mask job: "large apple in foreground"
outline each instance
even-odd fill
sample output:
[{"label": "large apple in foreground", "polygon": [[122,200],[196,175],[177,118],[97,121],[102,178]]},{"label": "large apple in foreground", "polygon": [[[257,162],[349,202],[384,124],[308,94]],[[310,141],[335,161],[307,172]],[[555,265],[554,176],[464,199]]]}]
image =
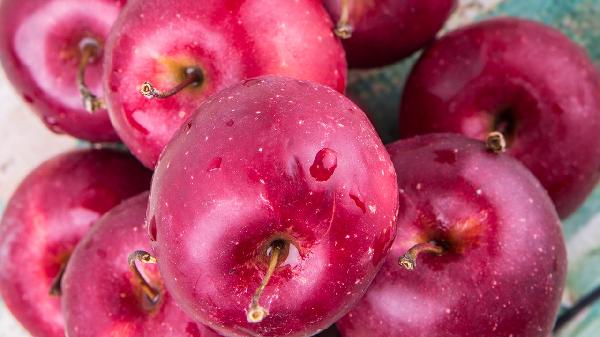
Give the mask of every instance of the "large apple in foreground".
[{"label": "large apple in foreground", "polygon": [[[103,216],[81,241],[73,253],[62,282],[63,292],[63,312],[65,317],[66,335],[70,337],[92,337],[107,336],[130,337],[219,337],[216,333],[189,318],[178,306],[168,292],[164,290],[160,276],[155,265],[140,265],[131,270],[128,264],[128,257],[137,250],[150,250],[150,244],[146,235],[145,218],[149,194],[143,193],[124,202]],[[148,287],[152,293],[150,297],[143,287]]]},{"label": "large apple in foreground", "polygon": [[275,76],[266,76],[245,81],[210,98],[183,127],[162,154],[153,179],[148,215],[150,234],[166,288],[190,315],[225,336],[310,336],[328,327],[343,315],[361,298],[384,260],[394,235],[397,206],[397,190],[395,173],[386,151],[364,113],[345,97],[331,88],[310,82]]},{"label": "large apple in foreground", "polygon": [[[29,104],[52,131],[59,133],[66,133],[82,139],[94,141],[114,141],[118,140],[107,113],[98,100],[102,95],[101,81],[103,53],[105,40],[113,23],[117,17],[125,0],[3,0],[0,6],[0,60],[8,77],[16,88],[20,96]],[[86,93],[86,97],[82,103],[82,90]]]},{"label": "large apple in foreground", "polygon": [[62,272],[74,247],[91,226],[101,215],[126,198],[148,189],[150,182],[150,173],[130,155],[112,150],[84,150],[64,154],[48,160],[32,172],[21,184],[10,200],[0,224],[0,293],[11,312],[32,335],[38,337],[64,337],[63,320],[60,310],[60,298],[48,294],[51,290],[56,293],[60,292],[59,283]]},{"label": "large apple in foreground", "polygon": [[433,41],[456,5],[457,0],[323,0],[324,4],[334,19],[338,23],[337,34],[344,38],[343,43],[348,59],[349,67],[354,68],[369,68],[383,66],[399,61],[425,46]]},{"label": "large apple in foreground", "polygon": [[[487,150],[482,142],[448,134],[433,134],[400,141],[387,146],[397,171],[400,205],[397,236],[384,266],[362,300],[338,325],[344,337],[380,337],[401,336],[424,337],[550,337],[564,286],[566,267],[566,253],[558,217],[550,199],[534,176],[516,160],[505,154],[495,154]],[[406,270],[398,264],[399,256],[403,265],[414,270]]]},{"label": "large apple in foreground", "polygon": [[269,74],[279,74],[318,82],[344,92],[346,77],[346,63],[342,46],[332,33],[333,23],[321,4],[314,0],[298,0],[294,1],[266,0],[229,1],[215,0],[132,0],[127,6],[112,30],[108,45],[104,81],[112,120],[118,133],[134,154],[148,167],[154,168],[159,155],[172,136],[207,97],[246,78]]},{"label": "large apple in foreground", "polygon": [[412,72],[403,95],[400,117],[400,130],[403,137],[432,132],[457,132],[481,140],[491,131],[499,131],[505,134],[508,142],[508,152],[523,162],[541,182],[552,198],[560,216],[564,218],[577,209],[594,187],[600,177],[600,74],[584,50],[555,29],[536,22],[514,18],[501,18],[475,24],[448,34],[425,52]]}]

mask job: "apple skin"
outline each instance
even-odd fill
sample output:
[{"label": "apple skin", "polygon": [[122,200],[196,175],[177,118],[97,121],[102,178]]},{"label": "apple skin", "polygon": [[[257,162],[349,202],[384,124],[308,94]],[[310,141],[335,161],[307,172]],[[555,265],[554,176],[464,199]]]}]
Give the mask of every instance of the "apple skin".
[{"label": "apple skin", "polygon": [[[57,133],[64,133],[83,139],[94,141],[115,141],[119,139],[111,124],[107,111],[103,108],[92,113],[85,111],[76,81],[76,75],[81,54],[80,44],[84,38],[93,38],[103,44],[125,1],[121,0],[47,0],[43,1],[27,0],[4,0],[0,5],[0,60],[9,79],[18,93],[38,115],[49,129]],[[102,57],[97,57],[86,69],[86,83],[97,96],[102,97]]]},{"label": "apple skin", "polygon": [[128,255],[137,250],[149,251],[150,245],[146,233],[145,217],[148,201],[147,192],[125,201],[104,215],[84,237],[73,253],[62,282],[63,292],[62,306],[65,319],[66,333],[68,337],[89,337],[108,336],[131,337],[219,337],[216,333],[204,326],[191,320],[178,306],[170,295],[165,291],[156,265],[138,263],[139,268],[152,286],[160,290],[160,300],[153,305],[146,297],[133,273],[128,266]]},{"label": "apple skin", "polygon": [[[394,170],[385,149],[364,113],[349,100],[331,88],[310,82],[276,76],[266,76],[249,80],[220,92],[205,102],[168,145],[157,166],[152,185],[148,215],[151,240],[166,287],[186,312],[224,336],[311,336],[332,325],[360,299],[383,262],[394,236],[397,207],[397,189]],[[278,238],[292,244],[284,255],[259,301],[270,313],[260,324],[247,323],[246,316],[249,304],[267,269],[269,245]]]},{"label": "apple skin", "polygon": [[[337,324],[344,337],[381,337],[385,336],[444,337],[545,337],[550,336],[564,286],[567,260],[559,218],[546,192],[535,178],[520,162],[505,154],[494,154],[486,150],[483,142],[449,134],[432,134],[399,141],[387,146],[397,171],[400,200],[397,237],[382,269],[360,303]],[[398,265],[398,259],[414,245],[432,240],[448,248],[441,256],[424,253],[418,256],[416,268],[410,272]]]},{"label": "apple skin", "polygon": [[433,132],[455,132],[483,140],[499,120],[509,121],[508,152],[523,162],[540,181],[552,198],[561,218],[565,218],[578,208],[592,190],[600,178],[600,74],[584,50],[555,29],[536,22],[514,18],[501,18],[475,24],[449,34],[424,53],[409,78],[403,97],[399,119],[402,137]]},{"label": "apple skin", "polygon": [[[232,1],[212,0],[133,0],[125,9],[113,29],[108,42],[104,81],[111,118],[119,135],[136,156],[149,168],[154,168],[160,154],[173,135],[207,97],[244,79],[269,74],[279,74],[318,82],[344,92],[346,80],[346,62],[343,48],[332,33],[333,23],[318,0],[281,1],[277,0],[236,0]],[[203,72],[204,80],[202,85],[189,87],[168,99],[148,99],[139,93],[141,85],[147,81],[159,89],[166,90],[183,81],[186,67],[195,67]]]},{"label": "apple skin", "polygon": [[0,293],[11,312],[34,337],[64,337],[63,322],[60,306],[60,298],[49,295],[51,284],[77,243],[100,216],[124,199],[148,189],[151,174],[130,155],[112,150],[82,150],[62,154],[45,162],[37,168],[23,181],[9,201],[0,226]]},{"label": "apple skin", "polygon": [[[456,6],[457,0],[348,0],[349,8],[349,22],[353,28],[352,36],[343,42],[350,68],[369,68],[385,66],[396,62],[408,56],[432,42]],[[325,6],[336,23],[340,17],[342,0],[323,0]]]}]

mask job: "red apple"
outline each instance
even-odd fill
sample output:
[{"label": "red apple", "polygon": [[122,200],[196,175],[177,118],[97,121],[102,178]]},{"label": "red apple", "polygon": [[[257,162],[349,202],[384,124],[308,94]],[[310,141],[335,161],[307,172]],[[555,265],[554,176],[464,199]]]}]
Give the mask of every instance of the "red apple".
[{"label": "red apple", "polygon": [[148,193],[143,193],[124,202],[103,216],[81,241],[73,253],[62,282],[63,292],[63,310],[65,318],[66,335],[70,337],[92,337],[107,336],[130,337],[219,337],[216,333],[190,319],[178,306],[166,290],[155,265],[132,265],[135,269],[130,269],[127,258],[133,251],[150,249],[144,222],[148,201]]},{"label": "red apple", "polygon": [[483,139],[487,133],[494,130],[503,132],[507,139],[510,153],[523,162],[547,189],[561,217],[569,216],[583,202],[600,178],[600,74],[584,50],[555,29],[536,22],[514,18],[501,18],[475,24],[454,32],[441,39],[424,54],[412,72],[404,93],[400,114],[400,128],[403,136],[443,131],[462,133],[472,138]]},{"label": "red apple", "polygon": [[397,205],[397,191],[395,173],[386,151],[364,113],[349,100],[331,88],[314,83],[277,76],[267,76],[249,80],[225,90],[208,99],[168,145],[157,166],[152,186],[148,215],[153,246],[166,287],[180,304],[191,316],[226,336],[310,336],[328,327],[343,315],[361,298],[384,259],[394,236]]},{"label": "red apple", "polygon": [[424,47],[435,39],[436,33],[441,29],[456,5],[457,0],[323,0],[326,7],[338,25],[336,32],[342,37],[350,68],[367,68],[383,66],[397,62]]},{"label": "red apple", "polygon": [[[208,96],[244,79],[267,74],[280,74],[315,81],[343,91],[345,87],[346,65],[343,48],[332,33],[333,25],[326,12],[317,0],[280,1],[272,0],[223,1],[219,0],[132,0],[116,23],[109,40],[104,81],[112,120],[118,133],[134,154],[148,167],[154,168],[159,155],[172,136]],[[160,96],[156,91],[166,92],[173,87],[184,90],[167,98],[148,98],[140,93],[141,88],[147,97]]]},{"label": "red apple", "polygon": [[60,310],[60,298],[48,294],[55,280],[59,280],[71,252],[77,243],[99,217],[122,200],[149,188],[150,173],[127,154],[110,150],[82,150],[61,155],[47,161],[32,172],[20,185],[8,204],[0,226],[0,293],[11,312],[34,337],[64,337],[63,320]]},{"label": "red apple", "polygon": [[[363,299],[338,325],[343,337],[378,337],[401,336],[424,337],[545,337],[550,336],[563,290],[566,270],[566,255],[559,219],[548,195],[530,172],[511,156],[488,152],[482,142],[451,134],[432,134],[392,143],[388,148],[398,174],[400,205],[397,236],[385,264]],[[400,262],[414,270],[407,270],[398,265],[398,258],[409,251]]]},{"label": "red apple", "polygon": [[[88,94],[95,93],[98,97],[102,96],[101,84],[102,62],[105,40],[113,23],[116,19],[125,0],[3,0],[0,6],[0,59],[8,77],[24,100],[29,104],[52,131],[59,133],[65,133],[80,138],[93,141],[114,141],[118,138],[110,122],[107,111],[99,106],[89,107],[89,111],[84,107],[78,83],[79,66],[87,64],[83,70],[83,83],[87,85]],[[90,98],[85,104],[93,105],[98,103]]]}]

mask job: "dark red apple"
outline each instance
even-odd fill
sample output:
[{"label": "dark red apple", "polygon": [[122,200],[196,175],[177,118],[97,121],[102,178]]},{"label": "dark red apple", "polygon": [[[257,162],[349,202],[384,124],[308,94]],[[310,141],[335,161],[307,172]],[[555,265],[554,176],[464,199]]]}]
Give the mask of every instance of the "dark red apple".
[{"label": "dark red apple", "polygon": [[[0,6],[0,59],[8,77],[24,100],[30,105],[52,131],[66,134],[92,141],[116,141],[118,138],[110,122],[108,114],[91,95],[102,96],[101,81],[103,52],[105,40],[113,23],[116,19],[125,0],[4,0]],[[87,102],[82,102],[81,90],[87,91],[88,98]],[[78,84],[79,67],[83,65],[81,76],[83,87]],[[85,104],[89,105],[87,110]]]},{"label": "dark red apple", "polygon": [[[495,154],[487,150],[482,142],[451,134],[432,134],[392,143],[388,148],[398,174],[400,201],[397,237],[383,267],[363,299],[338,325],[343,337],[378,337],[401,336],[424,337],[550,337],[563,290],[566,270],[566,255],[559,219],[549,197],[535,177],[519,162],[507,154]],[[398,259],[403,256],[402,264],[415,270],[407,270],[398,265]]]},{"label": "dark red apple", "polygon": [[400,114],[400,127],[403,137],[432,132],[458,132],[473,138],[483,139],[487,133],[494,130],[503,132],[507,139],[510,153],[523,162],[547,189],[561,217],[567,217],[583,202],[600,178],[600,74],[584,50],[555,29],[536,22],[514,18],[501,18],[475,24],[454,32],[441,39],[424,54],[413,71],[404,92]]},{"label": "dark red apple", "polygon": [[397,191],[395,173],[386,151],[364,113],[348,99],[329,87],[310,82],[276,76],[266,76],[245,81],[208,99],[168,145],[157,166],[152,186],[148,216],[153,247],[166,288],[191,316],[226,336],[310,336],[328,327],[348,311],[362,296],[378,270],[394,237],[397,206]]},{"label": "dark red apple", "polygon": [[63,301],[62,306],[65,319],[66,335],[70,337],[92,337],[107,336],[130,337],[219,337],[216,333],[191,319],[180,309],[168,292],[164,289],[162,280],[155,265],[150,264],[132,265],[132,270],[128,264],[128,257],[137,250],[148,251],[150,247],[144,222],[148,201],[148,194],[144,193],[124,202],[103,216],[81,241],[73,253],[62,282],[63,292]]},{"label": "dark red apple", "polygon": [[0,226],[0,293],[11,312],[34,337],[64,337],[63,320],[60,310],[60,298],[48,294],[55,280],[59,280],[62,270],[76,244],[101,215],[126,198],[148,189],[150,182],[150,173],[128,154],[110,150],[82,150],[61,155],[47,161],[32,172],[20,185],[8,204]]},{"label": "dark red apple", "polygon": [[[159,155],[172,136],[208,96],[244,79],[267,74],[280,74],[315,81],[333,87],[341,92],[345,89],[346,65],[343,48],[332,33],[333,25],[322,5],[317,0],[301,0],[291,1],[269,0],[224,1],[220,0],[132,0],[115,25],[109,40],[104,81],[112,120],[118,133],[134,154],[148,167],[154,168]],[[167,98],[160,99],[153,96],[168,96],[172,87],[183,90]]]},{"label": "dark red apple", "polygon": [[369,68],[382,66],[394,63],[410,55],[416,51],[424,47],[435,39],[436,33],[441,29],[456,5],[457,0],[322,0],[335,21],[338,22],[337,34],[344,38],[343,43],[347,55],[349,66],[353,68]]}]

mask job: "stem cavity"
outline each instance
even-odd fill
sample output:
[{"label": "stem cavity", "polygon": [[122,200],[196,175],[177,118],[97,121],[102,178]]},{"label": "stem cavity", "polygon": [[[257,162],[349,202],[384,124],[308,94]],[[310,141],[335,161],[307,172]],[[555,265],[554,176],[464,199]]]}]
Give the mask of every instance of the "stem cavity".
[{"label": "stem cavity", "polygon": [[444,253],[445,249],[434,242],[429,242],[417,244],[411,248],[400,258],[398,263],[403,267],[408,270],[415,270],[417,263],[416,261],[419,254],[424,253],[430,253],[440,255]]},{"label": "stem cavity", "polygon": [[156,304],[159,300],[160,295],[160,291],[150,284],[136,265],[136,260],[146,264],[153,264],[157,263],[157,259],[149,253],[145,251],[141,250],[137,250],[130,254],[128,258],[128,264],[131,270],[134,274],[140,286],[148,300],[153,304]]},{"label": "stem cavity", "polygon": [[340,0],[340,17],[337,23],[334,31],[335,35],[342,39],[348,39],[352,36],[353,30],[353,26],[349,23],[350,9],[350,3],[349,5],[350,0]]},{"label": "stem cavity", "polygon": [[77,84],[84,107],[87,112],[91,113],[104,108],[104,102],[94,94],[90,90],[85,81],[85,74],[87,66],[96,58],[100,55],[100,45],[95,39],[89,38],[84,38],[80,44],[81,56],[78,68],[77,77]]},{"label": "stem cavity", "polygon": [[62,295],[62,293],[61,282],[65,273],[66,268],[68,261],[68,259],[62,263],[59,270],[57,274],[53,279],[50,286],[49,295],[51,296],[55,296],[57,297]]},{"label": "stem cavity", "polygon": [[171,89],[166,91],[161,91],[157,89],[149,82],[144,82],[140,88],[140,93],[144,96],[149,99],[157,98],[162,99],[168,98],[178,93],[189,86],[196,86],[202,83],[204,77],[203,73],[199,69],[190,67],[185,69],[185,79],[181,82]]},{"label": "stem cavity", "polygon": [[271,245],[271,250],[269,256],[269,267],[260,285],[257,289],[251,301],[247,314],[247,321],[250,323],[260,323],[269,314],[268,310],[263,307],[259,304],[259,300],[263,292],[275,270],[279,260],[280,255],[285,246],[285,242],[281,240],[276,240]]},{"label": "stem cavity", "polygon": [[501,132],[495,131],[493,132],[492,132],[487,135],[485,143],[486,143],[486,148],[492,152],[497,154],[506,151],[507,143],[506,145],[506,140],[504,136]]}]

